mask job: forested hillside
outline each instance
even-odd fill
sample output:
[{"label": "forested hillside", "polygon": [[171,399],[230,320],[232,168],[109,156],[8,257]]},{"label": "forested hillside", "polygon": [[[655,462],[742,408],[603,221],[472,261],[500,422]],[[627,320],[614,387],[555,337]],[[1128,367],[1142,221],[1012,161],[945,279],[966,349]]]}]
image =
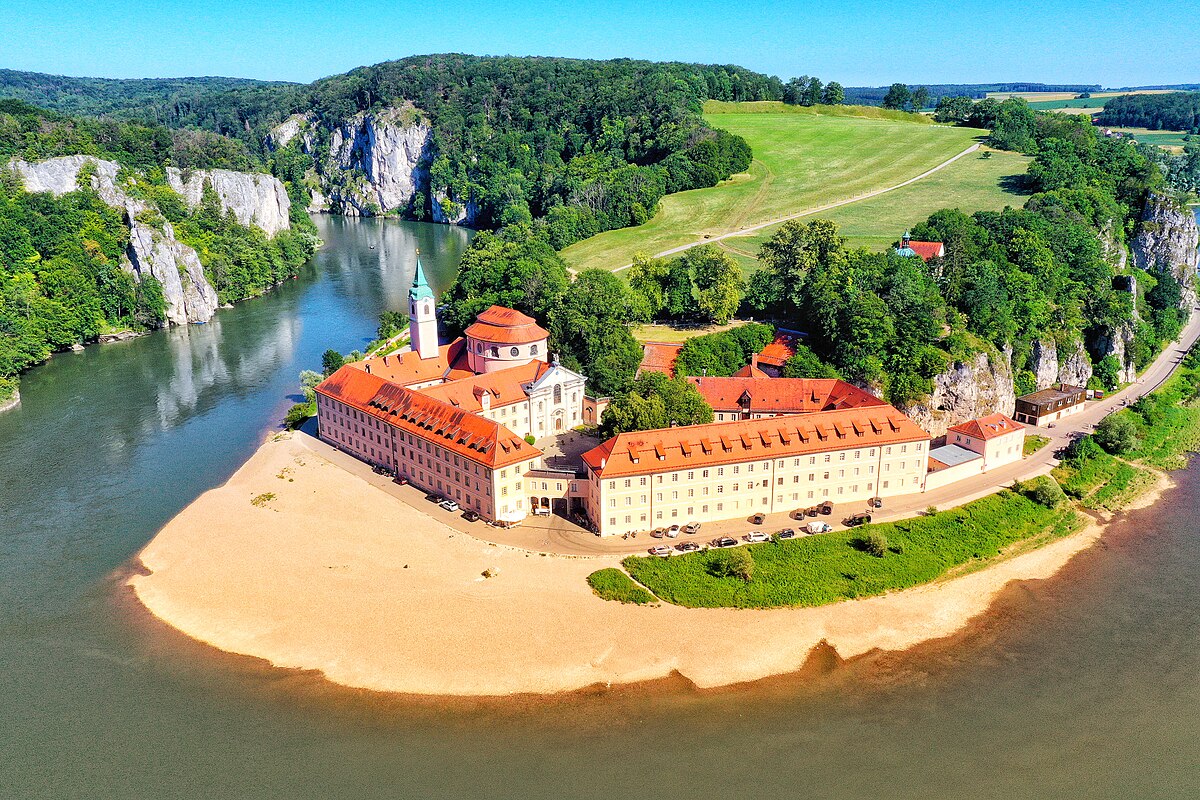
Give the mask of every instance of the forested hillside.
[{"label": "forested hillside", "polygon": [[1164,94],[1146,94],[1118,96],[1107,101],[1097,121],[1101,125],[1146,128],[1153,130],[1170,130],[1200,133],[1200,92],[1176,92]]},{"label": "forested hillside", "polygon": [[[316,241],[307,217],[294,218],[295,227],[268,238],[259,228],[239,224],[231,214],[223,213],[212,186],[206,186],[200,203],[193,209],[168,185],[164,168],[174,166],[189,169],[244,166],[249,163],[244,145],[213,134],[172,131],[156,126],[75,118],[37,109],[15,100],[0,101],[0,401],[15,388],[14,375],[59,350],[94,340],[105,332],[150,330],[166,324],[167,303],[161,282],[150,274],[139,274],[128,265],[132,227],[194,251],[219,302],[232,302],[255,294],[293,274],[312,252]],[[20,172],[7,166],[12,158],[35,163],[63,155],[87,155],[119,164],[115,190],[142,209],[134,218],[126,208],[114,208],[90,185],[97,161],[80,170],[77,190],[58,195],[26,192]]]}]

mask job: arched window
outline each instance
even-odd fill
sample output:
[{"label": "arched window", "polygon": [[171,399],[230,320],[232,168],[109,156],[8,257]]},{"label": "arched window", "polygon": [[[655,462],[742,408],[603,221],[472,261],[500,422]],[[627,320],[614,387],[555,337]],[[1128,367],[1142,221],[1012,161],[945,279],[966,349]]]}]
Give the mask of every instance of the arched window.
[{"label": "arched window", "polygon": [[483,345],[481,342],[477,342],[476,345],[476,352],[480,354],[482,354],[483,350]]},{"label": "arched window", "polygon": [[562,400],[562,389],[561,384],[555,384],[553,392],[553,401],[556,405],[561,404]]},{"label": "arched window", "polygon": [[534,344],[530,346],[530,355],[535,357],[538,353],[538,344]]},{"label": "arched window", "polygon": [[519,349],[520,348],[513,346],[510,351],[510,355],[513,357],[518,357],[520,352]]}]

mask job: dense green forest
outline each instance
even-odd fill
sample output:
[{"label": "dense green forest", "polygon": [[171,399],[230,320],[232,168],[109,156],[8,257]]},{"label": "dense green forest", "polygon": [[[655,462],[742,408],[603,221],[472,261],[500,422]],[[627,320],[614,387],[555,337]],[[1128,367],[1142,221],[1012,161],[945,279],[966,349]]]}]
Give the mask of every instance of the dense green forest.
[{"label": "dense green forest", "polygon": [[1200,92],[1178,92],[1165,94],[1146,94],[1118,96],[1108,100],[1097,120],[1098,124],[1109,126],[1140,127],[1156,130],[1183,131],[1200,134]]},{"label": "dense green forest", "polygon": [[[978,84],[899,84],[914,90],[921,88],[925,89],[930,100],[935,102],[944,96],[963,96],[973,99],[984,98],[989,93],[1034,92],[1071,92],[1078,93],[1100,91],[1100,85],[1065,84],[1050,84],[1019,82]],[[845,87],[845,103],[861,105],[882,105],[884,100],[897,84],[890,86],[868,87]]]},{"label": "dense green forest", "polygon": [[[1134,231],[1149,192],[1164,188],[1152,150],[1129,141],[1103,137],[1087,118],[1033,112],[1023,100],[995,104],[998,141],[1036,155],[1027,178],[1031,195],[1023,208],[972,214],[948,208],[914,224],[915,238],[945,242],[946,256],[929,264],[889,252],[848,249],[835,224],[825,220],[787,222],[761,249],[762,268],[746,284],[729,273],[728,257],[713,247],[697,247],[673,259],[637,258],[625,281],[604,271],[586,270],[571,278],[543,232],[525,223],[474,239],[456,282],[444,297],[449,325],[459,331],[478,310],[493,302],[508,303],[538,318],[552,333],[552,347],[566,365],[588,374],[590,391],[617,397],[607,432],[677,414],[690,418],[703,412],[684,388],[634,381],[642,350],[626,327],[649,319],[702,322],[726,319],[725,298],[740,299],[741,312],[811,334],[784,372],[791,377],[840,377],[878,387],[888,400],[901,405],[929,394],[933,378],[951,363],[981,353],[1011,352],[1018,389],[1031,390],[1030,362],[1034,340],[1069,347],[1081,341],[1090,352],[1098,384],[1113,387],[1121,366],[1102,346],[1119,329],[1133,325],[1133,361],[1140,369],[1180,330],[1186,316],[1179,309],[1181,287],[1169,274],[1137,272],[1137,293],[1115,279],[1116,268],[1104,247],[1121,247]],[[681,374],[731,374],[762,346],[770,328],[747,326],[690,340],[676,363]],[[723,302],[701,303],[706,291]]]},{"label": "dense green forest", "polygon": [[480,57],[452,54],[413,57],[360,68],[304,86],[200,79],[149,82],[49,79],[18,72],[0,76],[0,92],[63,108],[185,129],[194,137],[202,130],[242,141],[248,153],[298,189],[311,161],[289,148],[273,154],[262,143],[270,128],[294,113],[310,113],[324,132],[355,114],[410,102],[432,123],[435,154],[428,165],[429,183],[406,212],[415,219],[429,218],[432,203],[475,205],[475,226],[487,229],[536,220],[556,250],[608,229],[639,224],[650,218],[664,194],[710,186],[748,167],[752,153],[742,138],[707,127],[700,114],[703,100],[774,100],[786,96],[782,81],[735,66],[660,63],[622,59],[602,61],[555,58]]},{"label": "dense green forest", "polygon": [[[92,341],[106,331],[155,329],[165,323],[166,305],[161,285],[151,276],[138,281],[121,263],[131,234],[124,212],[105,205],[90,184],[87,168],[80,175],[80,190],[57,197],[26,193],[17,172],[0,168],[0,400],[15,388],[15,375],[58,350]],[[293,274],[314,250],[316,241],[311,221],[302,213],[294,216],[295,227],[269,238],[256,228],[239,225],[230,214],[222,214],[216,192],[207,184],[199,207],[191,210],[167,184],[164,168],[241,167],[249,163],[245,145],[213,134],[170,131],[165,128],[110,120],[78,119],[37,109],[17,100],[0,100],[0,164],[14,156],[35,161],[61,155],[84,154],[114,160],[126,168],[117,176],[123,191],[157,208],[138,220],[156,227],[171,221],[177,239],[195,249],[221,302],[232,302],[255,294]]]}]

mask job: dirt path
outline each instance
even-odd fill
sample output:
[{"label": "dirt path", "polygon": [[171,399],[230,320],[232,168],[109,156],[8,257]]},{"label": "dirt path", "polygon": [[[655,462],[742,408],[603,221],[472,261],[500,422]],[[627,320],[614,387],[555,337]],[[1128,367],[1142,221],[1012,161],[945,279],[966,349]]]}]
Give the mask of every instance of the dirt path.
[{"label": "dirt path", "polygon": [[[787,215],[752,225],[740,227],[736,230],[665,250],[655,254],[653,257],[660,258],[676,254],[700,245],[714,243],[733,237],[741,236],[791,220],[813,215],[847,205],[876,197],[907,186],[928,177],[980,148],[980,144],[977,143],[938,165],[916,176],[897,184],[868,192],[854,197]],[[613,270],[614,273],[628,269],[632,264],[627,264]],[[762,190],[753,200],[751,205],[757,205]],[[744,218],[745,214],[741,214],[738,218]]]}]

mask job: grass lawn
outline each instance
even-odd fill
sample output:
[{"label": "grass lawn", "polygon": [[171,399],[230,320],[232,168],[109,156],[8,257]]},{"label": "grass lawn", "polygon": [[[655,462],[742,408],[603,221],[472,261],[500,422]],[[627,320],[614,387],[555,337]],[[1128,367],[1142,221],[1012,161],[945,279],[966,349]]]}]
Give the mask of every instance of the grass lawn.
[{"label": "grass lawn", "polygon": [[726,325],[683,325],[677,326],[664,323],[650,323],[631,326],[630,333],[639,342],[682,343],[697,336],[724,331],[745,324],[745,320],[736,320]]},{"label": "grass lawn", "polygon": [[656,598],[644,588],[635,583],[628,575],[616,568],[605,568],[590,574],[587,579],[595,594],[603,599],[633,604],[647,604],[657,602]]},{"label": "grass lawn", "polygon": [[1034,434],[1026,436],[1023,447],[1023,456],[1032,455],[1047,445],[1050,441],[1049,437]]},{"label": "grass lawn", "polygon": [[652,254],[755,224],[860,195],[908,180],[943,162],[972,145],[982,131],[894,120],[806,113],[706,113],[708,123],[747,138],[755,155],[749,170],[717,186],[665,196],[655,217],[644,225],[606,232],[566,248],[561,255],[576,269],[595,267],[614,269],[628,264],[638,251]]},{"label": "grass lawn", "polygon": [[[836,222],[851,247],[861,246],[881,250],[898,240],[905,229],[924,220],[936,210],[958,207],[967,213],[983,210],[999,210],[1007,206],[1020,207],[1027,197],[1018,186],[1019,179],[1027,170],[1031,157],[995,150],[988,159],[973,153],[918,182],[886,194],[813,215]],[[740,258],[744,269],[757,269],[756,256],[762,244],[778,229],[773,226],[744,237],[733,237],[718,243]]]},{"label": "grass lawn", "polygon": [[[959,508],[899,522],[870,525],[858,529],[748,546],[754,562],[752,579],[747,582],[738,577],[718,577],[709,569],[717,551],[707,551],[664,559],[630,556],[623,563],[631,575],[663,600],[689,607],[765,608],[787,606],[814,606],[906,588],[982,564],[1019,544],[1029,545],[1050,538],[1057,538],[1078,530],[1083,521],[1067,504],[1050,510],[1017,493],[1002,491]],[[884,535],[889,549],[881,558],[865,552],[860,541],[871,532]]]}]

